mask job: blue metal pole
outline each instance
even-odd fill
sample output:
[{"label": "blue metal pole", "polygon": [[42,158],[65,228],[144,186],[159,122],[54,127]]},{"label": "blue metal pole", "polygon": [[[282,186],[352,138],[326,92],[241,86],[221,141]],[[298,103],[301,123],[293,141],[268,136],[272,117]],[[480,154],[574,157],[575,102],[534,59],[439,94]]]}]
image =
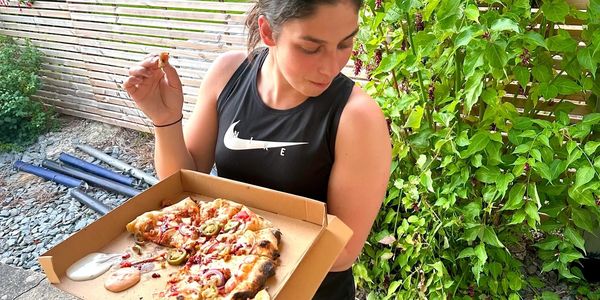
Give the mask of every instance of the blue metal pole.
[{"label": "blue metal pole", "polygon": [[130,186],[134,183],[134,179],[117,173],[110,170],[102,167],[98,165],[87,162],[69,154],[65,153],[60,153],[59,160],[72,166],[77,167],[83,170],[96,175]]},{"label": "blue metal pole", "polygon": [[40,167],[29,164],[22,161],[18,160],[13,165],[16,169],[39,176],[48,180],[70,187],[79,187],[84,185],[84,181],[65,175]]}]

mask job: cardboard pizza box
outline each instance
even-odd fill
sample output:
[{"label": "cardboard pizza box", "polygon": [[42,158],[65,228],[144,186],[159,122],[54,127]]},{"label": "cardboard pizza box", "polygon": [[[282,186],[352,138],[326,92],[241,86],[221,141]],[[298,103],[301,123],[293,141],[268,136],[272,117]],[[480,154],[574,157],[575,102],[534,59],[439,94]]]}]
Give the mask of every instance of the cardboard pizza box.
[{"label": "cardboard pizza box", "polygon": [[[265,188],[187,170],[181,170],[123,204],[109,213],[68,238],[37,258],[49,281],[59,288],[82,299],[156,299],[165,288],[170,273],[175,272],[177,267],[167,265],[162,269],[159,263],[154,270],[143,274],[140,282],[128,290],[116,294],[105,289],[103,285],[105,279],[117,266],[95,279],[86,281],[73,281],[65,276],[67,268],[81,258],[92,252],[115,253],[132,253],[131,248],[134,244],[133,237],[125,229],[126,224],[145,212],[158,209],[166,205],[175,203],[189,196],[194,199],[207,200],[222,198],[242,203],[269,220],[282,231],[280,263],[274,276],[267,281],[267,290],[273,299],[311,299],[333,263],[352,235],[351,229],[335,216],[327,215],[324,203],[310,199]],[[129,261],[137,260],[132,257]]]}]

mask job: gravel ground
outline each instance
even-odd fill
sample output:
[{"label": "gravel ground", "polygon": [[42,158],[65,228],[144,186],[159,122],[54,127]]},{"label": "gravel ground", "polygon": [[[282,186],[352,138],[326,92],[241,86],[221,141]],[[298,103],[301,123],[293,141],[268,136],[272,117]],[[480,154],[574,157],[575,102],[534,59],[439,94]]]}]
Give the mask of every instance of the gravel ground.
[{"label": "gravel ground", "polygon": [[[59,130],[39,137],[38,141],[23,152],[0,154],[0,246],[0,262],[17,267],[39,271],[40,267],[36,260],[38,256],[97,219],[99,215],[68,195],[68,188],[27,173],[15,170],[12,165],[17,159],[39,166],[44,159],[58,160],[59,153],[65,152],[76,156],[89,162],[98,163],[115,171],[115,169],[76,149],[77,144],[87,144],[146,172],[154,175],[152,162],[153,140],[152,135],[87,120],[62,115],[59,120],[61,124]],[[85,192],[113,209],[123,203],[128,197],[92,187],[86,187]],[[149,186],[136,179],[136,188],[143,190]]]}]

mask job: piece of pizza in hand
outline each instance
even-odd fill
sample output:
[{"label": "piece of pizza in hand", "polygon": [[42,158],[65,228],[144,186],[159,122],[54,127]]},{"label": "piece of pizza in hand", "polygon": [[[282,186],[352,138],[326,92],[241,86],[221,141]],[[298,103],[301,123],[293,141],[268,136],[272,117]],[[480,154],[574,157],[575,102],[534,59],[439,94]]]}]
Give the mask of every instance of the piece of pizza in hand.
[{"label": "piece of pizza in hand", "polygon": [[169,53],[167,52],[161,52],[159,55],[158,64],[158,68],[162,69],[168,62],[169,57]]}]

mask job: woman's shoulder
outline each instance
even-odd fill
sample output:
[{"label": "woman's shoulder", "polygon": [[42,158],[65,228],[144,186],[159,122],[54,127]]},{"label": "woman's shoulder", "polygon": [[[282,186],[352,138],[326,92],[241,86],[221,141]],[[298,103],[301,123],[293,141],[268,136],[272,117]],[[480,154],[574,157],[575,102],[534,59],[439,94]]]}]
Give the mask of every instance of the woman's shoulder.
[{"label": "woman's shoulder", "polygon": [[384,119],[384,115],[376,101],[369,96],[361,87],[355,84],[349,97],[346,105],[342,113],[342,122],[346,123],[361,124],[377,121]]},{"label": "woman's shoulder", "polygon": [[228,51],[218,56],[213,63],[211,68],[219,74],[222,75],[229,73],[233,73],[243,62],[248,56],[247,52],[242,50],[231,50],[233,51]]},{"label": "woman's shoulder", "polygon": [[203,81],[203,85],[205,85],[208,93],[215,95],[215,101],[235,72],[239,67],[247,58],[247,52],[239,50],[225,52],[220,55],[214,60]]}]

